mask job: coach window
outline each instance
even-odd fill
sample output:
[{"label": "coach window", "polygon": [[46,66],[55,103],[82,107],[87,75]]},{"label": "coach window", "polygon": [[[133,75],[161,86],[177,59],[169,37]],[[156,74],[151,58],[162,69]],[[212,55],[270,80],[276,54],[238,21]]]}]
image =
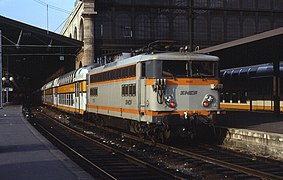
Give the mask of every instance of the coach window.
[{"label": "coach window", "polygon": [[222,91],[220,94],[220,101],[223,102],[224,100],[224,93]]},{"label": "coach window", "polygon": [[232,103],[238,103],[238,93],[236,92],[232,92],[231,95]]},{"label": "coach window", "polygon": [[240,103],[247,103],[247,92],[245,91],[240,91],[239,93]]},{"label": "coach window", "polygon": [[125,85],[125,95],[128,96],[129,96],[129,85]]},{"label": "coach window", "polygon": [[58,92],[58,88],[55,88],[55,96],[57,99]]},{"label": "coach window", "polygon": [[228,92],[224,92],[224,102],[226,103],[230,103],[230,93]]},{"label": "coach window", "polygon": [[130,66],[129,69],[129,77],[135,77],[136,75],[136,66],[134,65],[132,66]]},{"label": "coach window", "polygon": [[90,88],[90,96],[98,96],[98,88],[96,87],[92,88]]}]

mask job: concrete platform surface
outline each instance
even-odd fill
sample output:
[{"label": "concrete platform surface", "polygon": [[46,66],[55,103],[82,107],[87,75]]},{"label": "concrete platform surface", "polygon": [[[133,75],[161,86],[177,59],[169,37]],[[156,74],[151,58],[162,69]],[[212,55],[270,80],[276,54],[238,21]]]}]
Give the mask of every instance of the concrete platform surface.
[{"label": "concrete platform surface", "polygon": [[223,139],[222,145],[227,148],[241,151],[246,152],[253,155],[260,156],[281,161],[283,161],[283,115],[276,115],[272,113],[264,112],[255,112],[233,111],[228,111],[227,114],[228,119],[221,122],[217,122],[218,135]]},{"label": "concrete platform surface", "polygon": [[267,132],[274,133],[283,134],[283,114],[279,115],[276,115],[270,112],[263,112],[257,111],[253,112],[245,111],[227,111],[227,115],[228,119],[224,121],[216,123],[218,124],[216,125],[232,128],[239,128],[253,130]]},{"label": "concrete platform surface", "polygon": [[79,179],[84,180],[89,180],[94,178],[88,174],[61,152],[38,132],[34,128],[22,115],[22,106],[12,105],[11,106],[7,106],[0,110],[0,179],[7,180],[19,180],[17,179],[26,180],[64,180],[66,179],[71,180],[75,180]]}]

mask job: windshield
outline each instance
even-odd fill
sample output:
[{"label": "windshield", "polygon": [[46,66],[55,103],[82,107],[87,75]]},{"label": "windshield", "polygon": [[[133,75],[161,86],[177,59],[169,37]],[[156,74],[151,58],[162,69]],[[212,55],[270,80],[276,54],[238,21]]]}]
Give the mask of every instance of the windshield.
[{"label": "windshield", "polygon": [[162,77],[188,77],[189,71],[188,66],[188,62],[186,61],[163,61],[162,66]]},{"label": "windshield", "polygon": [[191,77],[216,77],[217,75],[217,70],[216,63],[214,62],[192,62],[191,67]]},{"label": "windshield", "polygon": [[202,78],[204,77],[209,78],[213,78],[218,76],[218,73],[217,62],[205,61],[163,61],[162,66],[162,77],[185,77]]}]

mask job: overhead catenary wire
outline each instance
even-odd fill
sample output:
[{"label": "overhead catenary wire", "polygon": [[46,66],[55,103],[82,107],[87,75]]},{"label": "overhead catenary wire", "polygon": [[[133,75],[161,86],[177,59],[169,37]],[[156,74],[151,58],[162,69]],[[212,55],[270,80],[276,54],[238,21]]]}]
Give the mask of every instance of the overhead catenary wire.
[{"label": "overhead catenary wire", "polygon": [[33,1],[38,3],[47,8],[47,34],[49,31],[49,24],[48,20],[49,12],[49,8],[57,11],[65,13],[69,15],[67,18],[67,19],[66,19],[53,31],[55,32],[67,21],[70,15],[73,12],[64,9],[62,8],[57,7],[46,3],[40,0],[33,0]]},{"label": "overhead catenary wire", "polygon": [[50,8],[64,13],[69,14],[72,12],[65,9],[54,6],[46,3],[40,0],[32,0],[44,6],[48,6]]}]

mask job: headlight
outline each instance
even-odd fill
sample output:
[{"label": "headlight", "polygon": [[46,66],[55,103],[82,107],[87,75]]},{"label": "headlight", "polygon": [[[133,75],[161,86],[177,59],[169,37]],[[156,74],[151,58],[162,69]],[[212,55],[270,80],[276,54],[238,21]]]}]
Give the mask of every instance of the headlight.
[{"label": "headlight", "polygon": [[206,94],[202,102],[203,107],[207,107],[206,108],[210,106],[210,105],[214,100],[215,98],[211,95],[207,94],[207,96]]},{"label": "headlight", "polygon": [[169,96],[165,96],[165,101],[166,105],[170,107],[171,108],[175,108],[177,105],[174,99],[170,94]]}]

